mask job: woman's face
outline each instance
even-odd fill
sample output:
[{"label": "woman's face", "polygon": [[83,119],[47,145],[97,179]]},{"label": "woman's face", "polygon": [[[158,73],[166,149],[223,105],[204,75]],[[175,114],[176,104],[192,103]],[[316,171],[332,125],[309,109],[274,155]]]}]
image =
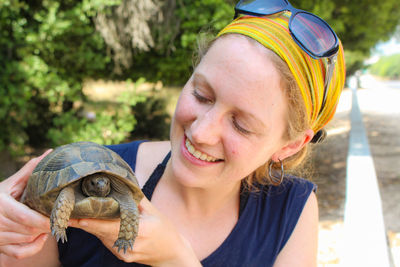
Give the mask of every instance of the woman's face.
[{"label": "woman's face", "polygon": [[244,37],[236,35],[228,35],[217,40],[204,57],[184,87],[180,96],[173,119],[171,129],[171,138],[172,152],[171,165],[174,176],[187,186],[204,188],[210,186],[235,184],[272,158],[277,161],[281,155],[287,142],[283,138],[286,125],[286,101],[280,83],[280,76],[268,56],[265,48],[248,40]]}]

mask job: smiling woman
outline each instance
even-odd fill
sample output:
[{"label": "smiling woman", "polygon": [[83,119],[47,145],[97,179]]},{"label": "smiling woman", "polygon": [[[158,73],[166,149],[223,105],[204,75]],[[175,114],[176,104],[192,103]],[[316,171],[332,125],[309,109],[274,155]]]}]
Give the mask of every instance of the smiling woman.
[{"label": "smiling woman", "polygon": [[[307,118],[307,114],[302,96],[295,79],[288,66],[280,57],[268,50],[264,50],[265,56],[269,58],[276,69],[277,69],[280,76],[280,85],[286,98],[288,110],[286,114],[286,129],[284,133],[284,138],[288,140],[294,139],[303,133],[307,129],[311,128],[309,120]],[[265,183],[273,183],[272,177],[264,175],[268,172],[269,163],[260,167],[245,179],[250,188],[254,180],[261,184]],[[283,161],[283,167],[286,169],[291,169],[295,168],[302,163],[307,154],[308,146],[303,146],[301,150]],[[200,45],[196,54],[198,63],[205,55],[215,40],[208,41],[204,36],[199,42]],[[248,38],[246,39],[255,46],[260,46],[260,43],[252,39]],[[273,168],[278,170],[281,168],[280,164],[272,164]],[[257,124],[261,127],[266,127],[260,120],[255,122]],[[199,77],[199,84],[202,84],[204,77]],[[270,85],[269,80],[265,84]],[[196,73],[193,74],[196,78]],[[245,132],[247,131],[242,128]]]},{"label": "smiling woman", "polygon": [[[14,256],[9,247],[26,242],[33,247],[29,252],[19,249],[17,256],[21,258],[31,255],[36,259],[47,252],[46,265],[81,266],[126,266],[141,266],[145,265],[160,266],[316,266],[318,215],[314,184],[301,178],[285,175],[283,170],[294,166],[301,161],[307,146],[332,117],[344,82],[343,52],[340,41],[326,23],[312,14],[304,15],[283,0],[261,1],[240,1],[236,8],[237,18],[224,28],[210,45],[181,92],[171,124],[169,142],[150,142],[138,141],[109,147],[120,155],[133,169],[145,196],[139,206],[140,214],[139,233],[132,250],[120,254],[112,245],[118,235],[119,221],[103,221],[90,219],[72,220],[67,230],[68,244],[57,244],[52,236],[44,246],[39,234],[46,234],[46,226],[41,220],[35,233],[23,233],[25,239],[13,236],[20,222],[0,223],[0,234],[8,237],[0,245],[0,252]],[[292,21],[291,14],[285,10],[293,12],[293,17],[301,20],[307,34],[302,33]],[[23,184],[30,169],[25,174],[12,177],[13,183]],[[312,50],[321,40],[330,45],[317,52]],[[9,184],[3,183],[0,187],[3,197],[10,191]],[[12,258],[2,254],[0,259],[12,262]],[[9,212],[3,211],[0,218],[8,218]],[[25,264],[29,257],[12,264]],[[277,6],[280,13],[271,12]],[[26,220],[23,225],[32,226]],[[246,6],[251,2],[256,6]]]},{"label": "smiling woman", "polygon": [[[193,75],[183,89],[177,105],[175,114],[171,128],[171,137],[172,155],[171,166],[178,176],[188,179],[193,171],[193,167],[175,159],[179,159],[179,149],[173,149],[180,145],[186,137],[196,150],[222,160],[212,169],[208,168],[203,170],[212,181],[216,181],[213,177],[219,177],[220,187],[227,187],[230,182],[234,184],[265,163],[265,159],[272,158],[276,159],[287,157],[278,153],[279,148],[287,141],[283,139],[285,127],[286,101],[280,85],[280,78],[279,74],[268,56],[269,52],[259,44],[250,41],[244,36],[227,35],[215,42],[195,70]],[[202,179],[207,186],[218,186],[213,183]],[[247,72],[243,72],[245,64]],[[216,173],[213,169],[219,169]]]}]

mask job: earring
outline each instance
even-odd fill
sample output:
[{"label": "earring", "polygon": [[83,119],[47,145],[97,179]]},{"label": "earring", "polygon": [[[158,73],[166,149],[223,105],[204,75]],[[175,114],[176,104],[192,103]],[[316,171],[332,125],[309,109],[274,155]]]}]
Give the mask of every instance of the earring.
[{"label": "earring", "polygon": [[273,175],[272,171],[272,167],[274,163],[272,160],[271,160],[269,164],[268,171],[270,177],[273,185],[278,185],[282,183],[284,176],[284,171],[283,162],[279,159],[278,158],[281,167],[281,171],[280,176],[274,175]]}]

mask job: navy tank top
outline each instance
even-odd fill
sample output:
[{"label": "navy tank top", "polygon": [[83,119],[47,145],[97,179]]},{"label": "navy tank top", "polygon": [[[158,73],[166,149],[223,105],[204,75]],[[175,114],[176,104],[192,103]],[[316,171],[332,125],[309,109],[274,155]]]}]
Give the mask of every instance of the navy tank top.
[{"label": "navy tank top", "polygon": [[[222,244],[212,253],[200,262],[206,267],[241,266],[272,266],[280,252],[288,240],[295,227],[306,202],[311,192],[316,190],[315,184],[303,179],[295,177],[285,177],[284,182],[278,186],[257,186],[257,190],[249,192],[241,191],[239,218],[234,228]],[[67,243],[58,242],[59,259],[63,267],[126,266],[138,267],[147,265],[135,263],[125,263],[116,257],[94,236],[80,229],[69,227],[67,231]],[[108,147],[117,153],[135,170],[137,153],[139,146],[143,141],[137,141],[129,143],[109,146]],[[170,156],[170,152],[156,168],[142,189],[146,197],[150,200],[156,186],[164,171]]]}]

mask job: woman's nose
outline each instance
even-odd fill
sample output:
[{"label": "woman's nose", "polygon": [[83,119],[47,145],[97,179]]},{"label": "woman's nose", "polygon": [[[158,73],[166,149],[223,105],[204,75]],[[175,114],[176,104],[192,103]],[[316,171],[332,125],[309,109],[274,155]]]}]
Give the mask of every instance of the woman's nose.
[{"label": "woman's nose", "polygon": [[192,141],[199,144],[214,145],[221,141],[222,125],[222,117],[217,110],[211,109],[203,114],[199,115],[192,123],[190,128]]}]

